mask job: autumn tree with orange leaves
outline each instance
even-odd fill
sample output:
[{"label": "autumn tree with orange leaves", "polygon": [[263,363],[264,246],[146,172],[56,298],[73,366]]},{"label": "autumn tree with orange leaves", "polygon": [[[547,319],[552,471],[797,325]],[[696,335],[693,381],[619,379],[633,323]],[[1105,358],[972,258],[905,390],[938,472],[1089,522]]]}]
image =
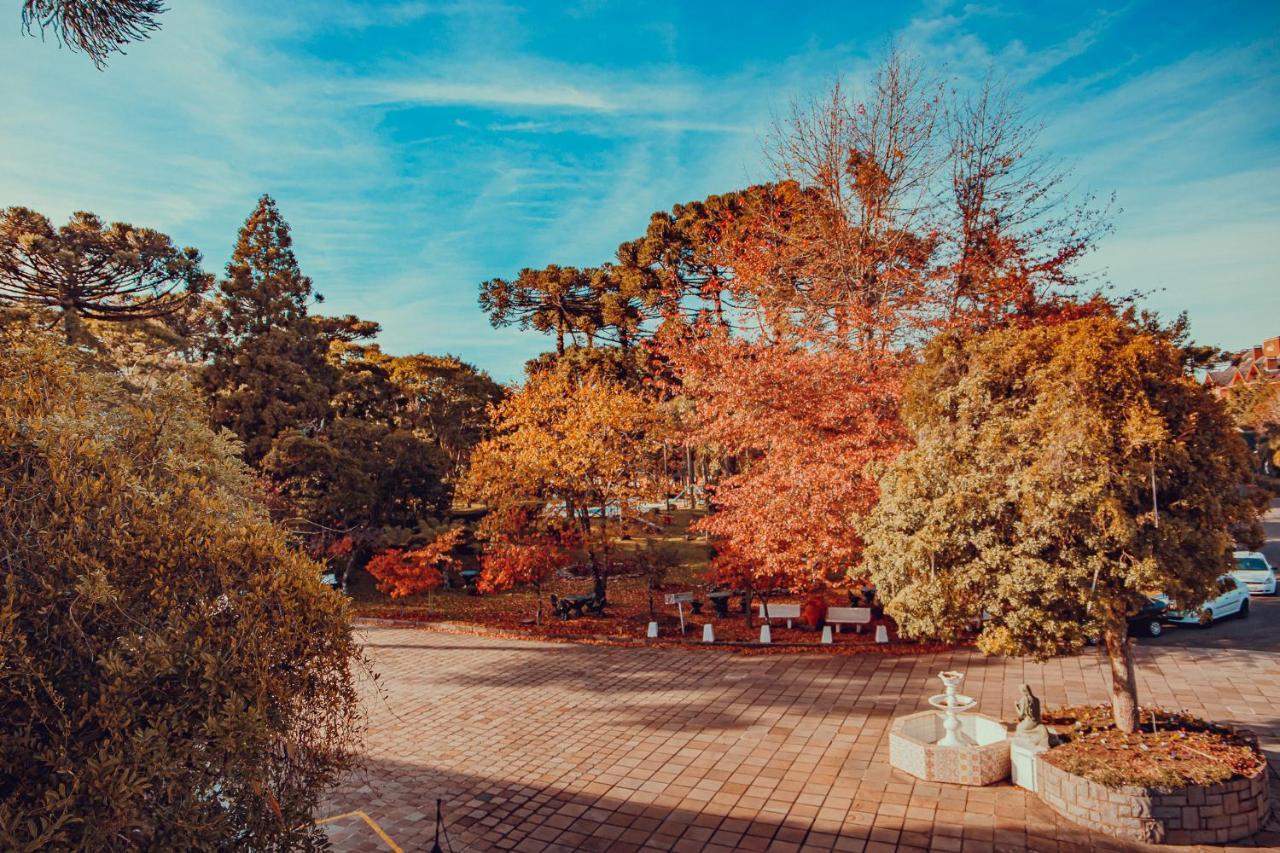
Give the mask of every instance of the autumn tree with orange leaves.
[{"label": "autumn tree with orange leaves", "polygon": [[1076,302],[1081,285],[1071,266],[1106,229],[1089,200],[1077,205],[1061,195],[1061,174],[1034,153],[1036,129],[995,86],[985,85],[974,98],[958,98],[899,58],[890,57],[861,98],[837,85],[828,98],[796,109],[773,133],[775,184],[698,208],[711,222],[692,221],[687,207],[654,222],[636,257],[650,259],[650,273],[671,288],[682,310],[667,310],[654,341],[677,392],[693,406],[691,442],[717,448],[731,460],[714,493],[714,512],[699,525],[721,543],[720,572],[758,590],[770,585],[809,589],[840,581],[862,558],[861,520],[878,501],[877,469],[910,445],[899,414],[905,378],[921,345],[943,329],[1027,324],[1107,310],[1102,300]]},{"label": "autumn tree with orange leaves", "polygon": [[443,585],[445,580],[443,571],[458,564],[452,553],[462,540],[463,532],[461,528],[451,528],[440,534],[432,541],[424,546],[414,549],[391,548],[378,552],[367,562],[366,569],[377,581],[377,589],[394,599],[431,591]]},{"label": "autumn tree with orange leaves", "polygon": [[550,369],[533,373],[523,387],[492,408],[493,436],[475,448],[463,491],[499,513],[520,507],[534,514],[570,519],[578,528],[599,598],[605,598],[613,544],[622,531],[622,519],[637,513],[637,503],[658,493],[657,464],[669,426],[666,416],[653,400],[602,374]]}]

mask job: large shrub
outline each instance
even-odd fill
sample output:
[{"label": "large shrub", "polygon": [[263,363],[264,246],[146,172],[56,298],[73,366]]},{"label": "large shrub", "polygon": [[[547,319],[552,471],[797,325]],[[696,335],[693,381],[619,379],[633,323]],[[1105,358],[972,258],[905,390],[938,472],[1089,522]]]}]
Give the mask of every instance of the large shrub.
[{"label": "large shrub", "polygon": [[276,849],[314,846],[322,841],[312,814],[325,787],[350,765],[361,719],[353,671],[360,660],[343,599],[320,584],[318,566],[290,548],[260,508],[235,444],[207,429],[196,396],[179,386],[138,389],[82,363],[78,352],[30,330],[0,334],[0,714],[0,848]]}]

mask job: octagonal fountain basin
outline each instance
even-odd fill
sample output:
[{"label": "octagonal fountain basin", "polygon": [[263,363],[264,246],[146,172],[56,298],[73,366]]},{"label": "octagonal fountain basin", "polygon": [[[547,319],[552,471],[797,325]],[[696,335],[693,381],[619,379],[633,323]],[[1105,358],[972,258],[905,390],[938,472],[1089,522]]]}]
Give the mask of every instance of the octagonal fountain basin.
[{"label": "octagonal fountain basin", "polygon": [[896,768],[923,780],[975,786],[990,785],[1007,778],[1010,773],[1010,755],[1007,729],[999,720],[981,714],[971,713],[959,718],[959,746],[944,746],[939,743],[946,735],[943,714],[931,710],[896,718],[890,726],[890,763]]}]

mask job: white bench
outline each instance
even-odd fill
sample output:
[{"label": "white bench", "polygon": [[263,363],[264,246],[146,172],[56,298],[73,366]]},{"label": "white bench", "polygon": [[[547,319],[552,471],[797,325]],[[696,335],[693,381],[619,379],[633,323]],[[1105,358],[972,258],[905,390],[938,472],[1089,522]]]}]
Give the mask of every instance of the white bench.
[{"label": "white bench", "polygon": [[766,613],[766,604],[761,604],[759,608],[760,618],[769,620],[776,619],[786,619],[788,629],[792,628],[792,620],[801,618],[801,606],[797,604],[768,604]]},{"label": "white bench", "polygon": [[844,624],[851,624],[857,626],[860,632],[861,626],[871,623],[871,609],[867,607],[829,607],[827,611],[826,622],[835,626],[838,633]]}]

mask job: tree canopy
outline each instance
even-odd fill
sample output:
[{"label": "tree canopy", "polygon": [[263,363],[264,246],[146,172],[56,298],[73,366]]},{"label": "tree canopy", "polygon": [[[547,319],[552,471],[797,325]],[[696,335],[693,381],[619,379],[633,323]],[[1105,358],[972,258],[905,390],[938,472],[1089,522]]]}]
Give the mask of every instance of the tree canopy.
[{"label": "tree canopy", "polygon": [[178,383],[138,390],[47,335],[0,332],[0,699],[7,718],[0,730],[0,847],[7,849],[241,849],[286,849],[321,843],[323,833],[311,823],[321,795],[352,762],[361,720],[353,672],[361,664],[345,601],[319,583],[320,567],[295,549],[268,519],[250,475],[231,443],[207,429],[197,397]]},{"label": "tree canopy", "polygon": [[637,501],[655,492],[656,461],[669,428],[666,417],[653,401],[618,382],[597,374],[577,375],[565,370],[548,370],[533,374],[525,385],[492,409],[493,435],[475,448],[464,490],[498,512],[524,507],[534,514],[559,513],[578,524],[596,582],[597,593],[604,596],[611,543],[620,532],[619,517],[634,514]]},{"label": "tree canopy", "polygon": [[1232,570],[1233,531],[1253,521],[1255,509],[1240,488],[1250,480],[1244,446],[1221,405],[1185,373],[1180,350],[1167,337],[1139,330],[1125,317],[1096,317],[1043,326],[1014,327],[977,335],[947,333],[930,344],[908,387],[903,413],[915,446],[892,462],[881,481],[881,498],[867,521],[866,566],[904,636],[955,639],[983,619],[978,644],[985,652],[1045,657],[1079,651],[1089,637],[1102,637],[1112,661],[1116,724],[1127,732],[1136,724],[1136,696],[1125,622],[1153,593],[1167,593],[1177,605],[1191,609],[1216,594],[1216,578]]},{"label": "tree canopy", "polygon": [[29,34],[36,28],[42,33],[52,31],[59,42],[74,50],[83,51],[101,70],[112,53],[124,53],[124,47],[132,42],[146,39],[161,26],[157,18],[166,10],[163,0],[24,0],[22,10],[23,26]]},{"label": "tree canopy", "polygon": [[200,297],[212,285],[212,277],[201,270],[201,255],[195,248],[176,248],[169,237],[157,231],[118,222],[108,225],[92,213],[76,212],[67,224],[56,229],[45,216],[24,207],[10,207],[0,213],[0,302],[54,313],[61,321],[68,342],[84,343],[91,340],[83,321],[127,322],[158,318],[177,313]]}]

